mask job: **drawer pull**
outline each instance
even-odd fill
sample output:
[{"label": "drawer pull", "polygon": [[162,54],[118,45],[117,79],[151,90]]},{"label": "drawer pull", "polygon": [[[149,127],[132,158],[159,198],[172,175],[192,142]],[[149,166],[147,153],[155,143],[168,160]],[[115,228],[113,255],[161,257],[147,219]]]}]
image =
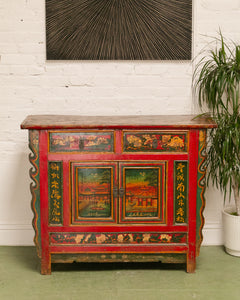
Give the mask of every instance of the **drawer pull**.
[{"label": "drawer pull", "polygon": [[79,140],[79,150],[82,151],[84,150],[84,140],[85,139],[81,138]]}]

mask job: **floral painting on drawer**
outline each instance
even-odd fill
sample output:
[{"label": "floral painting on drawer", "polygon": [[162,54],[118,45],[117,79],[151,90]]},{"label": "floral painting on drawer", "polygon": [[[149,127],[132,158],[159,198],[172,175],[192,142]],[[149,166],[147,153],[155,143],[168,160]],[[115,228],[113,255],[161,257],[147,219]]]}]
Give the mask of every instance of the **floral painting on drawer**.
[{"label": "floral painting on drawer", "polygon": [[187,132],[176,133],[170,132],[124,132],[124,142],[123,151],[126,152],[187,152],[188,148],[188,136]]},{"label": "floral painting on drawer", "polygon": [[62,132],[50,132],[49,137],[49,151],[52,152],[113,152],[114,148],[114,137],[113,132],[74,132],[70,133]]}]

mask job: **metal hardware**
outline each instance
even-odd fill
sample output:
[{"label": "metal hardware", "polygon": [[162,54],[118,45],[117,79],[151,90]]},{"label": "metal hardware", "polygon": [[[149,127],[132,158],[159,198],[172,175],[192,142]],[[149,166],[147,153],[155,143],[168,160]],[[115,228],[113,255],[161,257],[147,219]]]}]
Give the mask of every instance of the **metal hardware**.
[{"label": "metal hardware", "polygon": [[85,139],[81,138],[79,140],[79,150],[82,151],[84,150],[84,140]]},{"label": "metal hardware", "polygon": [[118,189],[119,188],[115,187],[113,189],[113,197],[118,197]]},{"label": "metal hardware", "polygon": [[119,197],[117,196],[122,197],[125,195],[125,190],[122,186],[119,190],[117,187],[114,187],[113,190],[113,197]]},{"label": "metal hardware", "polygon": [[157,149],[158,145],[158,140],[156,139],[154,139],[152,145],[153,149]]},{"label": "metal hardware", "polygon": [[125,194],[125,190],[122,186],[119,190],[119,197],[123,197]]}]

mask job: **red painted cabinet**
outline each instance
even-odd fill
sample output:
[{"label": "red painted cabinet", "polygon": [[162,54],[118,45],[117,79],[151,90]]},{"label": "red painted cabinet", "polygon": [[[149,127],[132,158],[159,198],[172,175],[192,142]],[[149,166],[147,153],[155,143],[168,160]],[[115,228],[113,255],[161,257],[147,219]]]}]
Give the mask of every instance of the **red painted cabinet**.
[{"label": "red painted cabinet", "polygon": [[194,116],[141,116],[105,117],[57,116],[46,115],[42,116],[28,116],[20,127],[29,130],[30,161],[33,166],[30,170],[31,179],[32,207],[34,214],[33,224],[35,232],[34,239],[41,262],[41,274],[51,274],[51,262],[96,261],[102,262],[121,261],[141,261],[186,262],[188,272],[194,272],[202,238],[204,198],[204,171],[203,167],[206,132],[207,128],[216,127],[212,120],[204,118],[194,119]]}]

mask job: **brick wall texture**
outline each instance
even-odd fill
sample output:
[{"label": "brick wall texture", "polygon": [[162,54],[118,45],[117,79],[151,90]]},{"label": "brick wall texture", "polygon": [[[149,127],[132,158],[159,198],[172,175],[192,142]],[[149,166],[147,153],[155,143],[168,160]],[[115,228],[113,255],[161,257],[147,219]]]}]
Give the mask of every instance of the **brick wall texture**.
[{"label": "brick wall texture", "polygon": [[[198,55],[204,47],[212,47],[211,37],[216,35],[220,28],[225,37],[240,42],[240,0],[193,0],[193,60],[185,62],[177,61],[46,61],[45,24],[45,0],[0,0],[0,155],[0,244],[32,245],[33,232],[31,226],[32,213],[30,209],[31,196],[28,187],[30,181],[28,177],[29,164],[28,160],[27,131],[20,131],[20,124],[27,114],[79,114],[83,115],[172,114],[190,114],[198,111],[192,91],[192,76],[195,63],[199,59]],[[222,198],[217,191],[210,189],[206,192],[209,197],[205,212],[206,222],[205,231],[206,235],[205,244],[222,244],[220,235]]]}]

